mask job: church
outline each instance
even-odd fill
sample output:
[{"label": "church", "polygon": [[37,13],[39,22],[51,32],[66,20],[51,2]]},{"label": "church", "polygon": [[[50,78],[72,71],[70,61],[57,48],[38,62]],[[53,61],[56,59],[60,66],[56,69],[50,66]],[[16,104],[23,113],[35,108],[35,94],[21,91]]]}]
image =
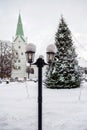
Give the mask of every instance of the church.
[{"label": "church", "polygon": [[[22,21],[20,13],[19,13],[17,26],[16,33],[16,34],[13,40],[12,49],[13,53],[12,66],[12,71],[11,78],[16,79],[23,78],[21,79],[28,78],[28,73],[26,72],[27,64],[25,52],[25,48],[27,43],[26,38],[25,39],[23,28]],[[30,74],[29,78],[36,78],[37,76],[37,69],[38,68],[34,67],[34,73],[32,74]]]}]

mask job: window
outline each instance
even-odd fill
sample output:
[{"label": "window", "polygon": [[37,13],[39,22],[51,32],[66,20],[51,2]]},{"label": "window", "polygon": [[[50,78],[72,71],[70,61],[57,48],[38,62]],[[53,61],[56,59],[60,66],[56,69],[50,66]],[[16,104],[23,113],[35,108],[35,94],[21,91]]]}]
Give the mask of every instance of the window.
[{"label": "window", "polygon": [[21,55],[23,55],[23,52],[21,52]]},{"label": "window", "polygon": [[15,77],[16,82],[18,79],[18,77]]},{"label": "window", "polygon": [[21,69],[20,65],[19,67],[18,65],[18,69]]},{"label": "window", "polygon": [[22,41],[19,40],[18,42],[20,43]]},{"label": "window", "polygon": [[25,76],[24,78],[25,82],[27,78]]},{"label": "window", "polygon": [[18,55],[18,52],[16,52],[16,55]]},{"label": "window", "polygon": [[17,61],[20,63],[20,60]]}]

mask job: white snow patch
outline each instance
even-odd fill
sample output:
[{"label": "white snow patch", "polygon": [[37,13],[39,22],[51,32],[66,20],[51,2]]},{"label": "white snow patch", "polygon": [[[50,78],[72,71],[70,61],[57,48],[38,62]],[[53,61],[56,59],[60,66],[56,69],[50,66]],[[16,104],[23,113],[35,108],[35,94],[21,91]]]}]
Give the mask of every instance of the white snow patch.
[{"label": "white snow patch", "polygon": [[[85,81],[83,84],[82,82],[81,88],[71,89],[47,89],[44,85],[43,88],[43,130],[87,130],[87,84]],[[37,110],[38,110],[37,106],[38,106],[37,98],[38,94],[37,95],[38,89],[38,84],[33,82],[30,82],[30,81],[25,84],[26,83],[20,83],[14,82],[16,83],[12,83],[6,84],[4,81],[1,85],[0,83],[0,130],[38,130],[37,127],[37,119],[38,115]]]}]

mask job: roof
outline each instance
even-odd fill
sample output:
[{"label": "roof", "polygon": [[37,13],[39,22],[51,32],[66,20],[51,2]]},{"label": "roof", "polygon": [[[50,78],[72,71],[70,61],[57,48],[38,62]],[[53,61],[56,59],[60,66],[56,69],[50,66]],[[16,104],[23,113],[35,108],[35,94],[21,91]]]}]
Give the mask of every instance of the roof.
[{"label": "roof", "polygon": [[16,36],[21,35],[19,36],[24,36],[23,28],[21,19],[21,15],[19,13],[18,21],[17,25]]},{"label": "roof", "polygon": [[15,42],[18,37],[19,35],[21,37],[24,42],[25,42],[24,35],[22,22],[20,12],[19,14],[17,26],[16,33],[16,38],[14,40]]}]

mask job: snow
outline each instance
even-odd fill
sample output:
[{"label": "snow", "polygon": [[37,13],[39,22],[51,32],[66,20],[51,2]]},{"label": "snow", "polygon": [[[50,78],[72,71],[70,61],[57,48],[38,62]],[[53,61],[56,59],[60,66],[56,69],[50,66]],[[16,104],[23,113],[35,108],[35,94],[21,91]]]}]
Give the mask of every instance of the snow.
[{"label": "snow", "polygon": [[[85,83],[82,83],[81,88],[69,89],[50,89],[46,88],[43,84],[43,130],[87,130],[87,82],[83,82]],[[37,127],[37,119],[38,115],[37,112],[37,108],[38,104],[37,99],[38,93],[37,95],[38,89],[38,84],[37,82],[35,83],[31,81],[27,81],[29,82],[11,82],[8,84],[7,85],[4,81],[1,85],[0,83],[0,130],[38,130]]]},{"label": "snow", "polygon": [[50,52],[56,53],[57,49],[55,45],[53,44],[51,44],[47,46],[46,51],[47,52],[49,53]]},{"label": "snow", "polygon": [[29,52],[34,52],[35,54],[36,50],[36,46],[32,43],[28,43],[30,44],[27,44],[25,49],[27,53],[28,52],[31,51]]},{"label": "snow", "polygon": [[87,59],[86,61],[83,57],[79,57],[78,60],[79,66],[84,67],[86,67],[87,65]]}]

